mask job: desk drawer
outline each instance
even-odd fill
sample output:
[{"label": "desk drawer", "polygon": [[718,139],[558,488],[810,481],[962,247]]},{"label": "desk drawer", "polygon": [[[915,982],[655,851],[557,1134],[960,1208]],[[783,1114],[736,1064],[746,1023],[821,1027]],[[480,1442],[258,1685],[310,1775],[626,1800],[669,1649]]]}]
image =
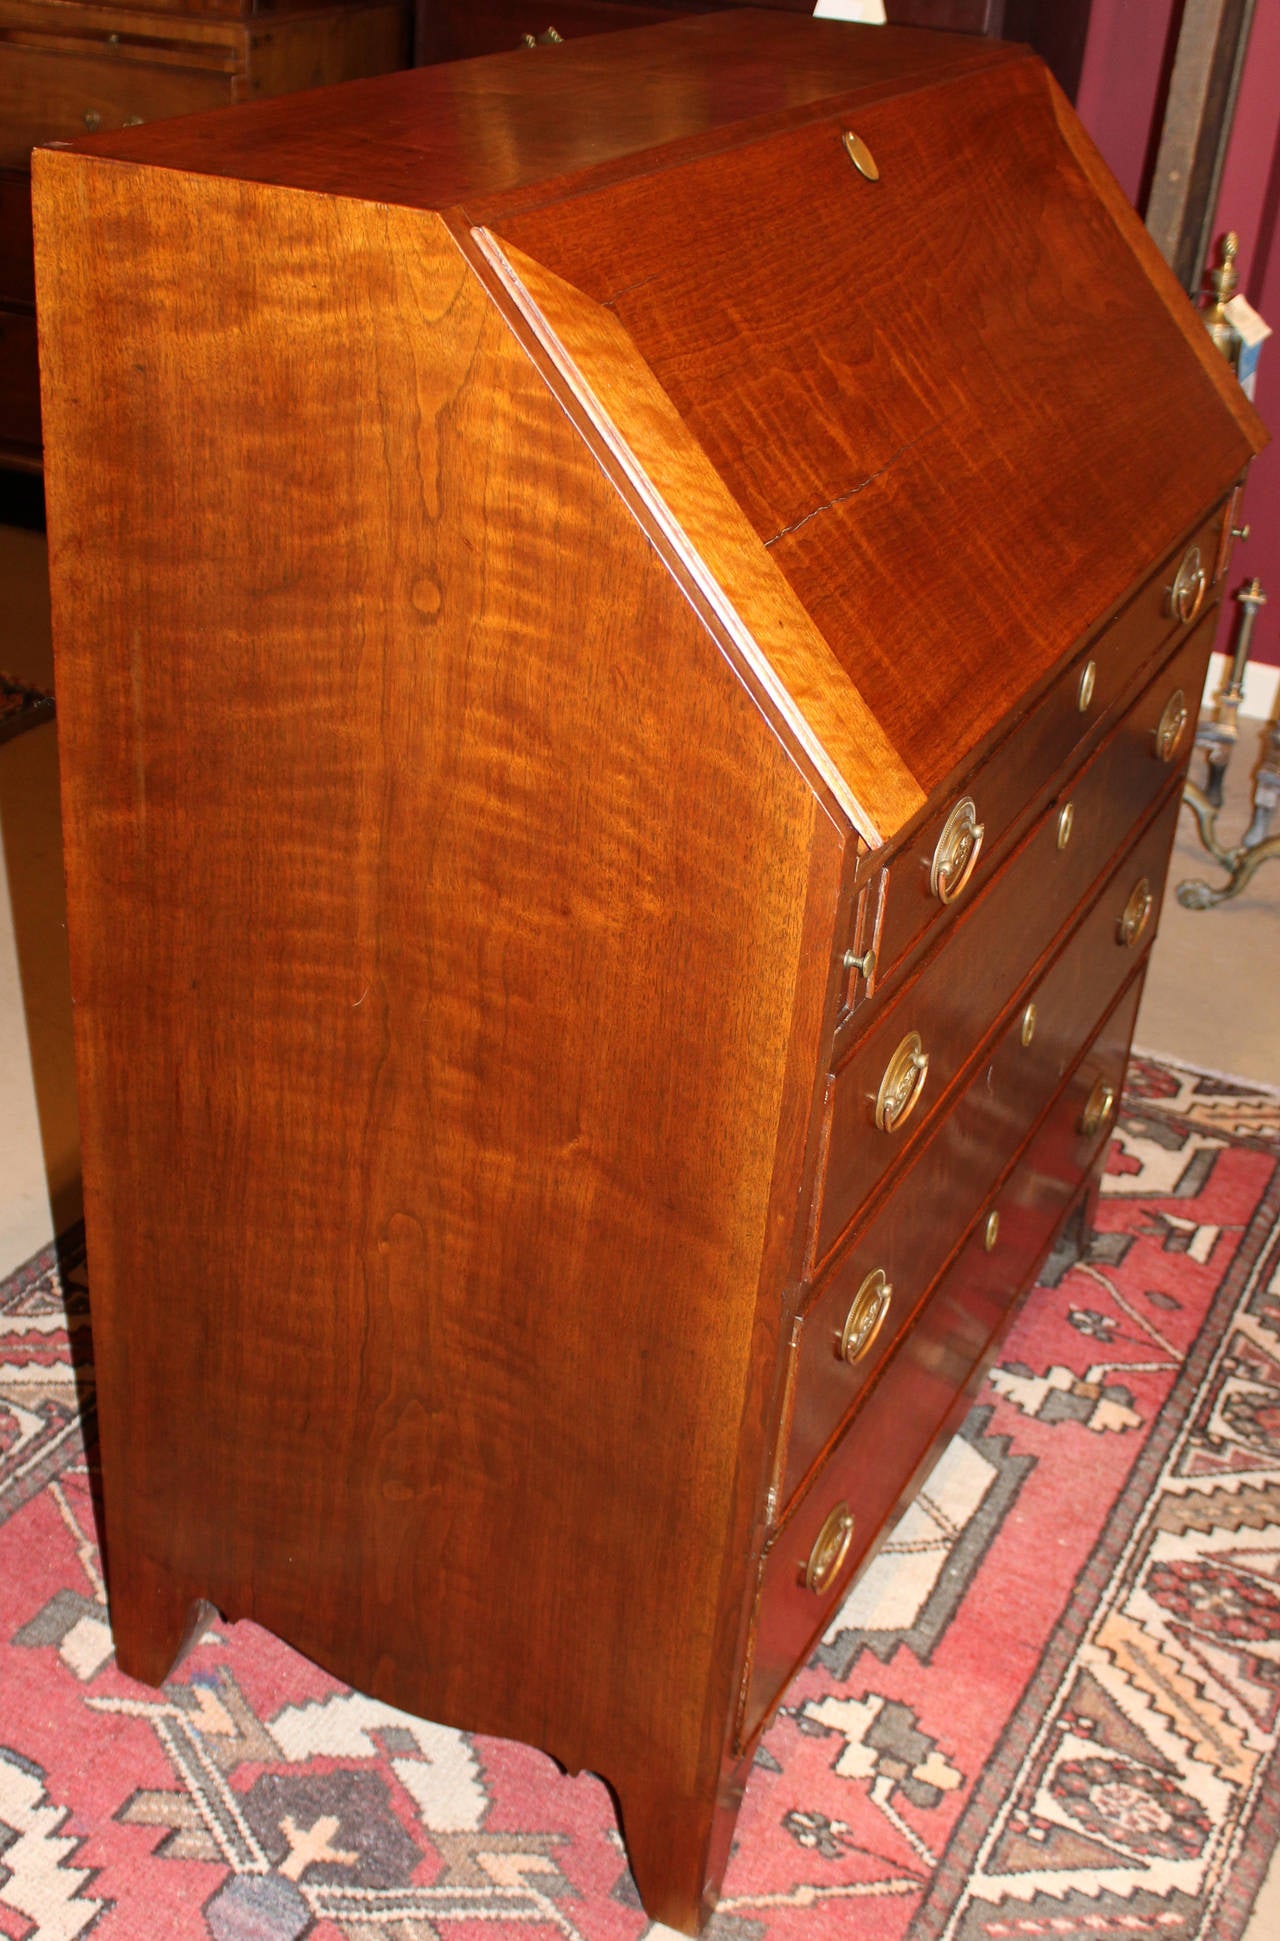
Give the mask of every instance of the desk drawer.
[{"label": "desk drawer", "polygon": [[[1158,814],[1117,866],[1090,910],[1029,995],[1034,1012],[1028,1028],[1026,1005],[1019,1008],[957,1101],[894,1188],[822,1283],[802,1319],[793,1350],[795,1366],[779,1504],[788,1505],[899,1338],[905,1333],[961,1234],[1049,1100],[1154,934],[1162,886],[1181,802],[1181,790],[1175,785]],[[1136,885],[1147,882],[1153,895],[1140,933],[1121,927]]]},{"label": "desk drawer", "polygon": [[175,66],[172,55],[148,60],[146,48],[89,50],[11,45],[0,49],[0,162],[28,166],[32,148],[41,142],[81,138],[87,133],[118,128],[133,120],[152,121],[231,103],[239,62],[230,48],[183,48],[189,63]]},{"label": "desk drawer", "polygon": [[829,1622],[848,1583],[898,1510],[914,1494],[945,1439],[961,1397],[978,1374],[994,1336],[1037,1269],[1108,1138],[1112,1116],[1100,1106],[1119,1095],[1141,988],[1141,976],[1132,980],[1066,1083],[1028,1147],[971,1228],[965,1242],[850,1422],[848,1429],[782,1526],[762,1559],[740,1740],[749,1742]]},{"label": "desk drawer", "polygon": [[[974,895],[992,871],[1023,815],[1075,753],[1082,752],[1170,634],[1184,632],[1201,614],[1218,564],[1224,511],[1219,507],[1186,544],[1175,550],[1123,611],[1074,659],[1016,728],[925,823],[908,850],[891,864],[878,949],[878,978],[882,980],[946,910],[947,872],[940,867],[948,852],[959,858],[949,877],[952,903]],[[1195,609],[1185,603],[1186,621],[1172,610],[1170,592],[1182,564],[1197,554],[1204,577]],[[956,890],[973,845],[963,842],[963,827],[976,821],[984,833],[964,889]],[[950,817],[957,816],[953,840],[943,837]],[[967,799],[973,816],[957,813]]]},{"label": "desk drawer", "polygon": [[929,959],[889,1007],[879,1014],[835,1075],[830,1107],[826,1173],[813,1257],[820,1263],[888,1169],[913,1148],[942,1105],[954,1081],[1137,821],[1146,813],[1188,754],[1215,622],[1212,612],[1177,649],[1097,753],[1042,816],[1004,869],[951,925]]}]

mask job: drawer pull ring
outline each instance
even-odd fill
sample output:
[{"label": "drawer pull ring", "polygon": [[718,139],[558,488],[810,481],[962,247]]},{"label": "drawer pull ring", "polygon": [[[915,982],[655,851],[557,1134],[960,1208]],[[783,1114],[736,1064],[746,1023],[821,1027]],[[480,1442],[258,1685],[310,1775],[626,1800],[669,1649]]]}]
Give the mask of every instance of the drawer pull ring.
[{"label": "drawer pull ring", "polygon": [[850,1366],[855,1365],[870,1349],[889,1311],[893,1291],[883,1269],[876,1269],[867,1275],[852,1300],[838,1343],[838,1355]]},{"label": "drawer pull ring", "polygon": [[1057,823],[1056,841],[1059,851],[1065,850],[1070,842],[1074,823],[1074,806],[1072,802],[1067,802],[1060,811]]},{"label": "drawer pull ring", "polygon": [[950,812],[936,843],[930,871],[930,890],[946,905],[958,898],[967,886],[977,862],[985,833],[984,825],[977,821],[976,805],[971,797],[961,797]]},{"label": "drawer pull ring", "polygon": [[924,1050],[920,1035],[913,1030],[902,1039],[890,1059],[880,1084],[875,1107],[875,1123],[880,1130],[890,1134],[906,1121],[918,1102],[926,1082],[929,1066],[929,1056]]},{"label": "drawer pull ring", "polygon": [[1169,695],[1155,732],[1155,752],[1161,763],[1169,763],[1174,757],[1181,743],[1189,718],[1189,711],[1183,689],[1177,688]]},{"label": "drawer pull ring", "polygon": [[872,154],[864,141],[851,130],[844,130],[842,136],[842,141],[846,152],[857,171],[867,180],[874,183],[880,180],[880,172]]},{"label": "drawer pull ring", "polygon": [[1110,1121],[1115,1107],[1116,1097],[1114,1088],[1104,1079],[1099,1078],[1095,1083],[1084,1108],[1080,1123],[1081,1132],[1088,1137],[1093,1137]]},{"label": "drawer pull ring", "polygon": [[1000,1220],[998,1211],[993,1209],[989,1214],[984,1227],[983,1236],[984,1250],[989,1253],[993,1252],[998,1241],[1000,1226]]},{"label": "drawer pull ring", "polygon": [[821,1596],[834,1581],[847,1556],[854,1531],[854,1518],[846,1503],[841,1502],[829,1513],[815,1540],[804,1571],[804,1588]]},{"label": "drawer pull ring", "polygon": [[1086,664],[1081,674],[1077,694],[1077,704],[1079,712],[1086,713],[1092,704],[1096,683],[1096,662],[1091,658]]},{"label": "drawer pull ring", "polygon": [[1188,548],[1181,561],[1169,592],[1170,609],[1174,617],[1184,624],[1189,624],[1197,615],[1203,601],[1207,584],[1199,547],[1194,545]]},{"label": "drawer pull ring", "polygon": [[1117,925],[1117,936],[1119,943],[1126,947],[1132,947],[1142,935],[1150,918],[1154,903],[1154,898],[1149,881],[1144,875],[1133,886]]},{"label": "drawer pull ring", "polygon": [[1036,1005],[1032,1002],[1027,1004],[1023,1012],[1020,1025],[1020,1041],[1023,1048],[1029,1047],[1033,1040],[1037,1024],[1038,1014]]}]

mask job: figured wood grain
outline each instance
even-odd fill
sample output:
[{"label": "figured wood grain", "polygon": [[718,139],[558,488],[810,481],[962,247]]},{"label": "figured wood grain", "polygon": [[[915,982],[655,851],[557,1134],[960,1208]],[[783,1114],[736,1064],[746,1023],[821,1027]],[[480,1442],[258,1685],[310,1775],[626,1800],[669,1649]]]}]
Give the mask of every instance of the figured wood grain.
[{"label": "figured wood grain", "polygon": [[[1254,449],[1186,348],[1186,338],[1136,268],[1127,238],[1103,214],[1059,130],[1038,62],[1026,59],[916,91],[910,115],[883,100],[859,111],[855,125],[878,159],[880,182],[864,182],[843,153],[841,117],[492,222],[497,234],[616,314],[909,767],[926,789],[939,783],[1148,568],[1154,551],[1198,516],[1207,500],[1190,473],[1224,494]],[[752,249],[741,251],[728,210],[750,211]],[[1020,237],[1017,277],[1005,269],[1006,237]]]},{"label": "figured wood grain", "polygon": [[867,845],[874,849],[911,819],[926,799],[785,580],[759,546],[736,503],[615,319],[517,250],[505,254],[484,230],[474,238],[551,352],[578,397],[585,404],[716,604],[742,654]]},{"label": "figured wood grain", "polygon": [[[753,706],[435,217],[165,174],[143,185],[134,169],[51,151],[37,156],[39,307],[46,335],[50,520],[86,1194],[93,1249],[112,1619],[122,1666],[160,1676],[195,1596],[261,1621],[362,1687],[429,1716],[532,1740],[617,1786],[638,1871],[673,1917],[699,1907],[757,1507],[779,1314],[827,993],[843,843],[785,748]],[[278,245],[266,259],[243,251],[246,229],[269,224]],[[178,1277],[175,1230],[200,1263]]]}]

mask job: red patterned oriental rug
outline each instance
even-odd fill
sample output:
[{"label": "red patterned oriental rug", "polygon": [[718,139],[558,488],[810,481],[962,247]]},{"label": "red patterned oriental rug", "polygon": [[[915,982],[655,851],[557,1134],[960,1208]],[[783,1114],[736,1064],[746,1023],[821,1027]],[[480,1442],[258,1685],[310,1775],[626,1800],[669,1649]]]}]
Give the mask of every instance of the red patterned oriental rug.
[{"label": "red patterned oriental rug", "polygon": [[[1280,1101],[1246,1087],[1140,1060],[1133,1070],[1109,1163],[1108,1190],[1084,1261],[1051,1266],[1016,1323],[984,1391],[918,1500],[842,1609],[759,1749],[711,1941],[1008,1941],[1023,1937],[1237,1941],[1277,1841],[1277,1715],[1280,1708]],[[65,1244],[0,1284],[0,1933],[14,1941],[188,1941],[631,1941],[662,1934],[640,1911],[605,1788],[589,1775],[568,1779],[534,1749],[445,1730],[393,1711],[338,1684],[252,1624],[214,1625],[161,1694],[121,1677],[113,1662],[91,1512],[88,1326],[83,1258]]]}]

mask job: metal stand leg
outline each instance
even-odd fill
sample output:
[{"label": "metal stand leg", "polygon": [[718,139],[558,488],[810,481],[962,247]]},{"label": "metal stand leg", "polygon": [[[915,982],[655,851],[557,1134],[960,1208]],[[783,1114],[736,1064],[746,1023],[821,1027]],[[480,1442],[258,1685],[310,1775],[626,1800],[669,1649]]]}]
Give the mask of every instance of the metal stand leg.
[{"label": "metal stand leg", "polygon": [[1239,846],[1225,848],[1216,836],[1216,816],[1222,804],[1224,776],[1238,736],[1238,716],[1252,631],[1258,608],[1267,601],[1260,584],[1255,578],[1237,596],[1242,608],[1231,676],[1218,704],[1216,721],[1204,725],[1197,736],[1197,745],[1205,749],[1208,771],[1204,790],[1188,780],[1183,798],[1192,811],[1201,844],[1218,864],[1229,872],[1228,882],[1215,889],[1201,879],[1190,879],[1177,886],[1178,902],[1187,909],[1209,909],[1240,894],[1263,863],[1280,855],[1280,837],[1269,837],[1270,820],[1280,799],[1280,722],[1268,730],[1255,780],[1252,820]]}]

